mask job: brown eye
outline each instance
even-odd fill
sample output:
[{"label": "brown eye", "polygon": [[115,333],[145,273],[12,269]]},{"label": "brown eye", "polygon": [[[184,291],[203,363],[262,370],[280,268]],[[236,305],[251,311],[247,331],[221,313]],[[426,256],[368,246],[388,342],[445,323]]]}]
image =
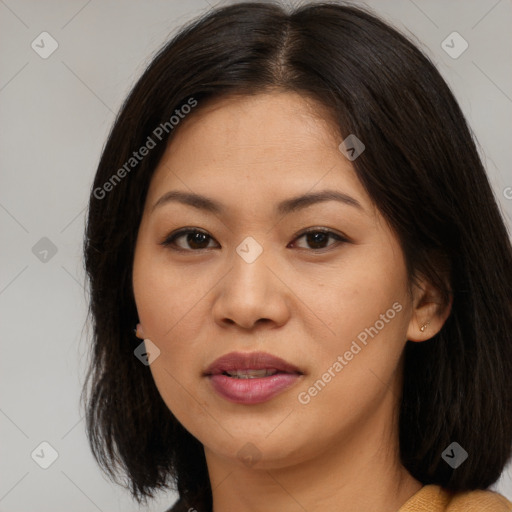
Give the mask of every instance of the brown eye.
[{"label": "brown eye", "polygon": [[[348,239],[332,231],[323,229],[315,229],[304,232],[295,239],[298,240],[305,237],[306,243],[310,246],[305,248],[310,248],[314,250],[322,250],[332,246],[333,245],[337,246],[341,243],[348,242]],[[327,243],[331,238],[337,241],[335,243],[327,245]]]},{"label": "brown eye", "polygon": [[[212,248],[208,243],[214,240],[211,236],[201,230],[189,228],[184,228],[168,236],[160,245],[170,248],[177,251],[185,251],[194,252]],[[327,229],[312,229],[299,235],[295,240],[305,239],[308,246],[304,249],[311,249],[313,252],[327,249],[332,246],[337,246],[342,243],[350,241],[347,238]],[[184,247],[176,242],[182,238],[185,240],[180,244],[186,244]],[[335,243],[328,244],[330,239],[335,239]]]},{"label": "brown eye", "polygon": [[[190,250],[192,251],[206,249],[208,248],[208,242],[214,239],[206,233],[195,229],[183,229],[166,238],[161,244],[166,247],[170,246],[172,248],[177,245],[176,250]],[[183,247],[175,242],[183,237],[187,245],[188,243],[188,247]]]}]

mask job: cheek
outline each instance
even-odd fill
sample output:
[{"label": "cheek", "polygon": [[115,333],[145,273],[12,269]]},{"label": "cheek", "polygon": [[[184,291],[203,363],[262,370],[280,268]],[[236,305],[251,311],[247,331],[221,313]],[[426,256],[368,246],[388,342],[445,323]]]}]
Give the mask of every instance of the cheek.
[{"label": "cheek", "polygon": [[317,387],[323,389],[324,382],[329,389],[328,393],[320,392],[317,405],[328,407],[330,400],[344,399],[348,405],[357,397],[357,401],[372,401],[383,382],[388,382],[392,377],[405,344],[410,312],[410,299],[407,292],[407,283],[405,267],[399,253],[391,247],[386,252],[380,244],[380,251],[368,251],[364,260],[354,261],[341,272],[332,275],[332,279],[328,286],[323,287],[324,293],[319,294],[315,304],[320,317],[328,319],[329,330],[315,349],[316,363],[311,382],[321,381]]},{"label": "cheek", "polygon": [[157,361],[151,365],[151,369],[158,381],[167,376],[170,385],[173,385],[173,377],[180,382],[192,377],[192,370],[197,373],[201,355],[201,349],[198,345],[201,335],[201,323],[197,316],[205,316],[204,305],[200,302],[201,295],[192,289],[186,291],[174,280],[169,280],[158,277],[154,279],[146,279],[144,287],[138,287],[137,294],[137,308],[140,321],[143,326],[145,336],[158,346],[160,353]]},{"label": "cheek", "polygon": [[[133,286],[139,320],[143,327],[145,336],[156,344],[160,351],[158,358],[149,366],[158,389],[166,404],[179,419],[180,411],[191,410],[191,399],[186,390],[192,390],[198,375],[198,357],[201,357],[201,351],[197,344],[200,337],[200,324],[197,320],[197,315],[203,314],[201,298],[206,292],[196,283],[185,279],[185,274],[166,264],[162,264],[158,259],[142,250],[137,254],[134,261]],[[201,410],[196,410],[194,414],[201,416]]]},{"label": "cheek", "polygon": [[166,345],[175,339],[174,333],[179,326],[187,321],[187,317],[192,314],[194,309],[199,303],[204,292],[198,281],[189,279],[186,271],[177,268],[166,261],[165,254],[152,254],[143,246],[134,259],[133,284],[134,294],[138,314],[146,336],[156,343]]},{"label": "cheek", "polygon": [[222,421],[216,420],[219,411],[212,410],[211,406],[197,391],[197,382],[198,376],[187,369],[193,367],[185,362],[180,362],[174,357],[175,349],[167,346],[159,358],[152,363],[150,367],[154,381],[159,393],[167,407],[182,425],[197,439],[214,438],[229,443],[232,439]]},{"label": "cheek", "polygon": [[193,435],[197,435],[195,428],[203,422],[208,422],[207,404],[202,403],[196,389],[200,371],[198,364],[203,350],[197,345],[200,338],[198,323],[194,321],[194,315],[200,314],[197,308],[193,308],[192,297],[188,296],[188,300],[179,295],[175,286],[165,286],[165,282],[156,278],[153,289],[141,289],[139,316],[148,337],[158,346],[160,353],[157,359],[149,366],[158,391],[169,410]]},{"label": "cheek", "polygon": [[317,293],[313,303],[321,319],[325,318],[331,330],[331,339],[335,344],[342,340],[351,340],[366,329],[378,322],[377,329],[389,332],[389,325],[394,324],[394,328],[406,320],[404,312],[409,300],[407,293],[405,277],[401,271],[400,266],[395,265],[395,270],[379,265],[375,262],[356,264],[341,272],[332,275],[329,284],[324,286]]},{"label": "cheek", "polygon": [[[314,365],[308,378],[297,391],[297,398],[303,409],[305,421],[314,421],[314,418],[322,418],[322,429],[326,436],[351,428],[363,428],[364,418],[368,418],[381,408],[385,400],[389,405],[389,386],[395,386],[399,375],[396,373],[405,342],[408,323],[408,309],[407,296],[401,288],[390,286],[383,292],[377,293],[370,288],[360,288],[343,295],[343,299],[351,299],[336,309],[343,311],[330,326],[335,332],[322,340],[314,350]],[[390,419],[381,417],[383,424]]]}]

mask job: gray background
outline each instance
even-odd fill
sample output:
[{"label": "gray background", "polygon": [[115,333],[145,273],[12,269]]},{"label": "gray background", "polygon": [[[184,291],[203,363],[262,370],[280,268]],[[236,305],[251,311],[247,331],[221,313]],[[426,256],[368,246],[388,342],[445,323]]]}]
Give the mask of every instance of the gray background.
[{"label": "gray background", "polygon": [[[0,80],[0,160],[2,167],[0,195],[0,222],[3,239],[0,267],[0,306],[2,313],[0,424],[0,512],[163,511],[175,501],[175,494],[162,495],[147,508],[140,509],[125,490],[107,481],[95,463],[85,439],[84,424],[78,404],[88,351],[87,332],[84,328],[87,300],[81,254],[85,207],[96,166],[114,116],[129,90],[161,44],[186,21],[218,4],[204,0],[178,1],[56,1],[0,0],[1,75]],[[451,1],[441,0],[367,1],[377,13],[411,36],[433,60],[454,91],[474,131],[494,189],[508,223],[512,227],[511,123],[512,97],[512,46],[511,42],[512,4],[510,0]],[[47,469],[41,469],[30,455],[45,440],[58,452],[58,459]],[[455,60],[440,45],[455,30],[470,44],[467,50]],[[30,45],[45,30],[58,42],[58,49],[45,60]],[[512,470],[509,465],[496,488],[512,500]]]}]

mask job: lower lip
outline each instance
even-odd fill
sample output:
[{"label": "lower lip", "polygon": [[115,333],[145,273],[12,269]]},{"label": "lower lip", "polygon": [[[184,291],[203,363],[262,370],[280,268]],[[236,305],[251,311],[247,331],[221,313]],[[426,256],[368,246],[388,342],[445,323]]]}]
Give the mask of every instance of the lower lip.
[{"label": "lower lip", "polygon": [[224,398],[232,402],[242,404],[255,404],[265,402],[282,392],[294,384],[301,375],[297,374],[281,373],[270,376],[258,378],[241,379],[227,376],[222,374],[207,376],[216,392]]}]

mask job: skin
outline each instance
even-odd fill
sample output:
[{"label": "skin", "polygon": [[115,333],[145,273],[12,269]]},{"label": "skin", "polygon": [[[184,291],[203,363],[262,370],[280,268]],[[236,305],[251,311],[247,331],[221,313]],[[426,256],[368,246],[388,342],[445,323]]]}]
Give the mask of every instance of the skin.
[{"label": "skin", "polygon": [[[215,512],[277,510],[284,512],[342,510],[346,512],[395,511],[423,485],[412,477],[400,463],[398,455],[397,405],[401,387],[402,353],[407,339],[420,343],[437,334],[447,317],[451,305],[441,309],[439,292],[426,280],[410,286],[400,243],[360,183],[349,160],[337,149],[342,139],[324,107],[296,93],[275,91],[253,96],[230,96],[200,106],[179,125],[150,183],[136,245],[133,274],[134,293],[140,322],[136,335],[153,341],[161,353],[149,366],[163,400],[185,428],[203,444],[212,487]],[[285,359],[304,372],[295,385],[267,402],[253,405],[232,404],[216,393],[202,373],[216,358],[232,351],[264,351]],[[298,394],[309,389],[349,348],[360,332],[373,325],[396,301],[403,307],[306,405],[298,400]],[[332,200],[281,216],[274,214],[274,204],[291,197],[325,189],[339,190],[360,202],[362,209]],[[158,199],[171,189],[203,194],[224,204],[226,212],[216,215],[174,201],[151,210]],[[206,239],[182,237],[174,241],[180,252],[160,244],[169,234],[183,227],[194,227],[210,235]],[[235,250],[247,236],[253,237],[264,250],[253,263],[247,263]],[[342,244],[331,237],[319,242],[298,234],[308,228],[327,228],[350,239]],[[250,442],[256,458],[244,460],[239,451]],[[419,327],[429,322],[423,333]]]}]

